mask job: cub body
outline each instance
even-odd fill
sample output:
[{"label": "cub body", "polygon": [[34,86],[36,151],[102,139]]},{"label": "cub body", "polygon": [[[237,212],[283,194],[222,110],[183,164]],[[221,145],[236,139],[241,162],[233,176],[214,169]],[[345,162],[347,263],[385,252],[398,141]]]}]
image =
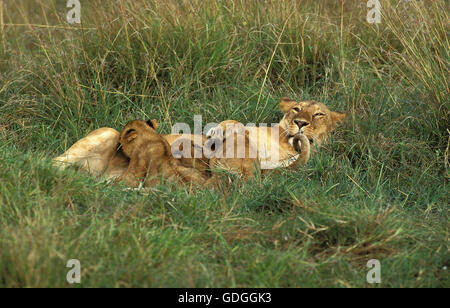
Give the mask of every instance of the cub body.
[{"label": "cub body", "polygon": [[204,183],[206,179],[199,170],[192,168],[183,166],[181,161],[173,157],[169,143],[160,135],[156,132],[157,124],[155,120],[146,122],[144,121],[133,121],[127,124],[120,135],[119,139],[124,155],[130,159],[129,165],[126,171],[116,181],[124,181],[128,186],[133,187],[139,186],[140,182],[144,181],[144,186],[148,187],[156,185],[160,182],[162,178],[172,181],[180,181],[185,183],[200,184]]}]

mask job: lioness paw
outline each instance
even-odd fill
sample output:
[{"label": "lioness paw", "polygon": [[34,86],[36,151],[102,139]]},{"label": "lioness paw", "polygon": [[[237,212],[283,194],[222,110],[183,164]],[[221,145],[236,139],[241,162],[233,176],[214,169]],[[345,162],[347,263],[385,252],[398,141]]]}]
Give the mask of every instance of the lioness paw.
[{"label": "lioness paw", "polygon": [[302,133],[299,133],[293,136],[294,137],[289,138],[289,143],[296,151],[296,152],[300,153],[305,150],[308,150],[309,152],[310,144],[310,143],[307,137]]}]

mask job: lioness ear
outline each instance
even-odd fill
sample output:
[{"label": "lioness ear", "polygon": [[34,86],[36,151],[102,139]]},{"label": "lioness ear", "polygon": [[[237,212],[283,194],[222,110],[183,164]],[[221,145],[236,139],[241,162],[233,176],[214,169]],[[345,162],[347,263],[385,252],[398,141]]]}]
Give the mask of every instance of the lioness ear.
[{"label": "lioness ear", "polygon": [[331,115],[331,116],[333,128],[334,129],[341,123],[345,120],[346,116],[346,114],[341,112],[333,112],[332,110]]},{"label": "lioness ear", "polygon": [[153,120],[155,119],[151,120],[148,120],[146,123],[151,127],[156,130],[158,126],[158,124],[157,120]]},{"label": "lioness ear", "polygon": [[284,113],[286,113],[296,105],[298,104],[297,102],[287,97],[283,97],[280,102],[279,105],[279,109]]}]

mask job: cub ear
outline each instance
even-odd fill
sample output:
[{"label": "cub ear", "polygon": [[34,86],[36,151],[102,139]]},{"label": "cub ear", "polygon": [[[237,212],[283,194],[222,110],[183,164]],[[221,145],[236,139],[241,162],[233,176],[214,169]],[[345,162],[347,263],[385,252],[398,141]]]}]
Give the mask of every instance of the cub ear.
[{"label": "cub ear", "polygon": [[333,128],[334,129],[345,120],[346,116],[346,114],[341,112],[333,112],[332,110],[331,115],[331,116]]},{"label": "cub ear", "polygon": [[158,128],[158,124],[157,120],[153,119],[154,120],[148,120],[146,123],[151,127],[156,130]]},{"label": "cub ear", "polygon": [[126,142],[129,143],[135,139],[137,138],[138,134],[136,130],[132,129],[131,129],[124,134]]},{"label": "cub ear", "polygon": [[284,113],[286,113],[291,110],[294,106],[298,104],[297,102],[287,97],[283,97],[280,102],[279,105],[279,109]]}]

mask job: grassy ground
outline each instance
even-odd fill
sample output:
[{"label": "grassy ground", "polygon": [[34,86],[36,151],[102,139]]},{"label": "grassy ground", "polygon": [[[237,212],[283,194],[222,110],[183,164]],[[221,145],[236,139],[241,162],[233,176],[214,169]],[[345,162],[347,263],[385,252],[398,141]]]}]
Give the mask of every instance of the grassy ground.
[{"label": "grassy ground", "polygon": [[[66,0],[3,0],[0,13],[0,287],[66,287],[67,260],[80,259],[82,270],[81,287],[374,287],[366,282],[367,260],[380,259],[382,287],[449,287],[449,132],[449,77],[448,1],[381,1],[383,15],[380,25],[366,23],[366,1],[121,1],[82,0],[82,25],[70,26],[65,22]],[[323,101],[333,109],[347,112],[348,120],[305,167],[246,183],[237,182],[226,192],[161,186],[147,195],[123,190],[121,186],[106,184],[72,170],[60,172],[50,166],[49,161],[91,130],[105,125],[119,129],[129,120],[157,118],[164,133],[176,122],[193,123],[193,114],[201,114],[205,123],[231,118],[245,122],[277,122],[281,117],[276,106],[281,96]]]}]

